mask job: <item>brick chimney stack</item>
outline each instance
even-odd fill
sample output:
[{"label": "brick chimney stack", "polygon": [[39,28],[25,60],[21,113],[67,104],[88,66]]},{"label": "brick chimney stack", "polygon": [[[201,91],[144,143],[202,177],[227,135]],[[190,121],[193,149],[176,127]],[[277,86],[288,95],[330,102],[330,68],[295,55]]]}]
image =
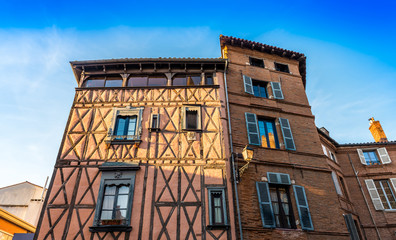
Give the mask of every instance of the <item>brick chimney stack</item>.
[{"label": "brick chimney stack", "polygon": [[375,121],[373,117],[369,119],[370,125],[369,129],[372,134],[374,138],[375,142],[388,142],[387,138],[384,131],[383,130],[381,125],[379,121]]}]

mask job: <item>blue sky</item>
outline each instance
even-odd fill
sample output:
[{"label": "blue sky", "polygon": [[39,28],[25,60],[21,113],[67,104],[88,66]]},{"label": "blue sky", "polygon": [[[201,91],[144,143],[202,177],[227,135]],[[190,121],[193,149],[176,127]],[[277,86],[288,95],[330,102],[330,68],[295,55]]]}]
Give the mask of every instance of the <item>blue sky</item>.
[{"label": "blue sky", "polygon": [[44,1],[0,1],[0,81],[1,85],[0,104],[0,129],[1,133],[0,144],[0,187],[27,180],[40,185],[44,184],[46,176],[51,176],[64,129],[73,99],[76,83],[69,64],[70,60],[80,60],[134,57],[220,57],[219,34],[243,38],[304,53],[307,57],[307,93],[318,127],[324,126],[329,130],[332,137],[341,143],[374,141],[368,129],[368,118],[373,117],[380,120],[389,140],[396,140],[396,93],[396,64],[394,60],[396,36],[395,2],[387,1],[329,1],[320,3],[316,1],[218,1],[163,1],[159,2],[127,1],[98,1],[67,2]]}]

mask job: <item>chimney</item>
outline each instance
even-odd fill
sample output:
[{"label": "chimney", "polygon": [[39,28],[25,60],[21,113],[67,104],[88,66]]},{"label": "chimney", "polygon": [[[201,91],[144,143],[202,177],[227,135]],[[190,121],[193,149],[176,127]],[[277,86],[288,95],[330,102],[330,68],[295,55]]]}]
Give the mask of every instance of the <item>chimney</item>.
[{"label": "chimney", "polygon": [[388,142],[387,138],[384,131],[383,130],[381,125],[379,121],[375,121],[373,117],[369,119],[370,125],[369,129],[372,134],[374,138],[375,142]]},{"label": "chimney", "polygon": [[329,132],[325,127],[321,127],[320,130],[325,134],[330,137],[330,133]]}]

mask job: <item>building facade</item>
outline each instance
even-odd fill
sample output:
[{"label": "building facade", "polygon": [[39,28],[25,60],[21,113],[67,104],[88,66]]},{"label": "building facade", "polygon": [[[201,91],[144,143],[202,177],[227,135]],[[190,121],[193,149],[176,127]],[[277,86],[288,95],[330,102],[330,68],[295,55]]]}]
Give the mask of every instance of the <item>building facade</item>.
[{"label": "building facade", "polygon": [[70,62],[78,84],[50,185],[36,239],[235,239],[234,213],[228,163],[229,153],[225,103],[224,74],[226,63],[225,59],[118,59],[114,60]]},{"label": "building facade", "polygon": [[221,58],[213,59],[158,58],[154,59],[119,59],[70,62],[78,85],[35,237],[37,239],[263,239],[389,239],[395,238],[396,215],[392,210],[396,209],[394,167],[391,159],[396,159],[395,142],[388,142],[382,128],[372,119],[370,130],[378,143],[338,144],[325,128],[317,129],[306,94],[306,58],[303,54],[234,37],[220,36]]}]

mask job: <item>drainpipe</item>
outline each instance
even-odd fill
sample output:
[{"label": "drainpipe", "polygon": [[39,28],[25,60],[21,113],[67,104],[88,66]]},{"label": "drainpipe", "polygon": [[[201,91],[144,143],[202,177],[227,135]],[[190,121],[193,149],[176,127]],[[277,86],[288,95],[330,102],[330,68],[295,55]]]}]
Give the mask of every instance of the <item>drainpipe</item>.
[{"label": "drainpipe", "polygon": [[349,152],[348,154],[348,158],[352,167],[357,181],[362,194],[367,208],[369,212],[370,217],[373,223],[379,240],[381,240],[381,237],[379,231],[377,227],[371,211],[370,207],[369,207],[367,199],[365,195],[362,187],[358,176],[358,172],[355,169],[350,157]]},{"label": "drainpipe", "polygon": [[234,188],[236,203],[236,208],[238,220],[238,224],[240,233],[240,240],[243,240],[243,236],[242,229],[240,214],[239,203],[239,198],[237,186],[236,175],[235,166],[235,162],[233,150],[232,137],[231,125],[230,116],[228,93],[227,83],[226,72],[228,65],[228,60],[226,60],[226,65],[224,73],[225,92],[226,98],[227,114],[228,120],[229,140],[230,141],[231,161],[232,168],[233,174],[233,178]]}]

